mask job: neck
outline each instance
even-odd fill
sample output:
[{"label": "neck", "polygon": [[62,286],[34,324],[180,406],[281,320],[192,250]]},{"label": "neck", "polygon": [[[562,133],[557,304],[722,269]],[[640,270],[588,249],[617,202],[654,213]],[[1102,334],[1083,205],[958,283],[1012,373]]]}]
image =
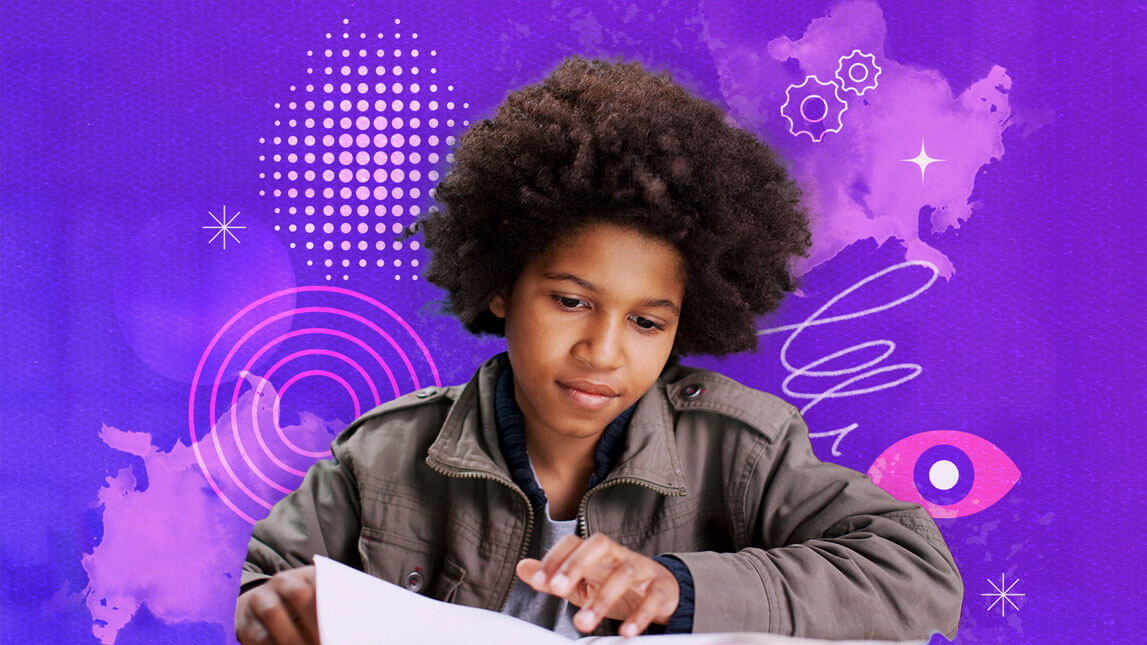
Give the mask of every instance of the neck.
[{"label": "neck", "polygon": [[595,452],[601,433],[588,437],[568,437],[546,429],[536,427],[527,420],[525,429],[527,452],[536,471],[545,471],[563,479],[576,478],[588,481],[596,469]]}]

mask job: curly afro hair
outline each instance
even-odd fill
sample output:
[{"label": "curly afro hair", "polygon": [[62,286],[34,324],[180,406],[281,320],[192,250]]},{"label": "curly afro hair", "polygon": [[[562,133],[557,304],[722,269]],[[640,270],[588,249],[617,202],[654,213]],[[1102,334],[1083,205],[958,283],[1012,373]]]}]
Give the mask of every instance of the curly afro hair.
[{"label": "curly afro hair", "polygon": [[723,355],[757,348],[755,318],[776,308],[785,294],[798,286],[789,266],[792,256],[807,256],[811,238],[799,191],[772,150],[750,134],[729,124],[722,109],[675,84],[667,72],[651,73],[637,63],[570,56],[540,83],[510,93],[492,118],[477,122],[462,135],[454,151],[454,165],[431,193],[445,208],[434,208],[418,223],[432,256],[425,278],[448,292],[447,312],[457,316],[470,332],[504,335],[504,323],[487,308],[493,295],[509,292],[525,266],[564,237],[591,223],[610,222],[670,242],[685,260],[686,285],[673,353]]}]

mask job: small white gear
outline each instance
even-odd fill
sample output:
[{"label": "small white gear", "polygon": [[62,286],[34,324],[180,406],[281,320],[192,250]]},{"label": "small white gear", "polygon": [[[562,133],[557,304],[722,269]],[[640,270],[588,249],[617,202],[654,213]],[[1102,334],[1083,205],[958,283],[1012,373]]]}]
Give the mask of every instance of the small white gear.
[{"label": "small white gear", "polygon": [[878,86],[878,78],[883,70],[876,63],[874,54],[868,53],[863,53],[858,49],[854,49],[850,54],[839,59],[835,75],[841,86],[844,90],[852,92],[859,96]]},{"label": "small white gear", "polygon": [[786,99],[781,108],[781,114],[789,122],[789,133],[796,137],[803,133],[809,135],[813,142],[820,142],[826,132],[839,132],[843,125],[841,117],[848,107],[847,103],[840,97],[839,86],[834,82],[822,82],[815,76],[809,75],[799,84],[790,84],[786,89]]}]

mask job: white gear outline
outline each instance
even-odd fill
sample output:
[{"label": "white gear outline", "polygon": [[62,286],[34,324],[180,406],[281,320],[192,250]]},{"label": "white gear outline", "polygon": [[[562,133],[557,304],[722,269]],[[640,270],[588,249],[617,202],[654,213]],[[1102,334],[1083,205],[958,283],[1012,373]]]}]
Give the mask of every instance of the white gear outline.
[{"label": "white gear outline", "polygon": [[[876,63],[874,54],[862,52],[858,49],[854,49],[849,55],[840,57],[835,75],[841,86],[845,91],[850,91],[859,96],[863,95],[868,91],[878,87],[878,78],[882,72],[882,68]],[[862,67],[865,73],[863,77],[859,79],[854,78],[853,70],[858,66]],[[846,66],[848,71],[845,73]]]},{"label": "white gear outline", "polygon": [[[799,84],[791,84],[785,89],[786,99],[780,108],[782,116],[789,122],[789,133],[796,137],[803,133],[808,135],[813,142],[819,143],[825,134],[829,132],[837,133],[843,128],[842,115],[849,107],[840,95],[840,88],[836,82],[823,82],[814,75],[809,75]],[[804,115],[804,109],[806,102],[815,96],[824,103],[824,115],[814,120]],[[811,81],[822,89],[832,87],[832,97],[836,102],[837,110],[832,109],[826,96],[815,89],[805,89]],[[835,119],[836,127],[825,127],[816,133],[807,126],[821,124],[831,118]],[[796,119],[787,112],[791,106],[796,108]],[[803,90],[797,93],[800,101],[794,102],[794,90]],[[803,125],[797,129],[798,121]]]}]

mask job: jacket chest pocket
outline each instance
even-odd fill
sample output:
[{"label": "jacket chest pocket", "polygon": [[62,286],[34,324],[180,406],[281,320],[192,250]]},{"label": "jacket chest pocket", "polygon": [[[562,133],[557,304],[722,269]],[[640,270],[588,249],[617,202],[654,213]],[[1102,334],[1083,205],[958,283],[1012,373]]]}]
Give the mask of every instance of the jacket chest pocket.
[{"label": "jacket chest pocket", "polygon": [[443,555],[442,549],[413,539],[369,527],[363,527],[360,533],[358,548],[364,569],[369,574],[425,596],[446,602],[452,602],[459,586],[465,578],[465,570]]}]

